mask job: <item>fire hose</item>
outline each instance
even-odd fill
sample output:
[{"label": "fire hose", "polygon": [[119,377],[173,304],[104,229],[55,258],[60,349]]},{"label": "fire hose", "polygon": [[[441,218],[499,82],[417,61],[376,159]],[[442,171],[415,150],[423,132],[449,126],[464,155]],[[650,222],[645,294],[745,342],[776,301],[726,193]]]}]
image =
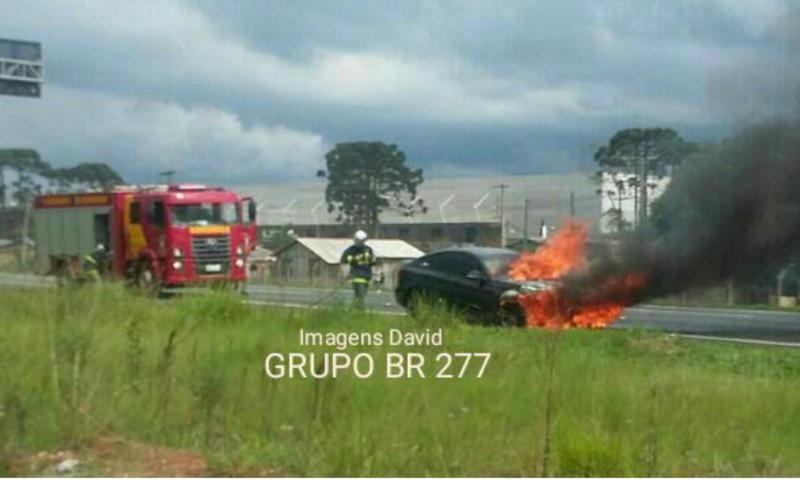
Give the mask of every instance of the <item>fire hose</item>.
[{"label": "fire hose", "polygon": [[310,304],[310,307],[314,307],[324,302],[332,297],[343,288],[347,284],[344,282],[340,282],[336,287],[332,289],[326,294],[322,297],[314,302]]}]

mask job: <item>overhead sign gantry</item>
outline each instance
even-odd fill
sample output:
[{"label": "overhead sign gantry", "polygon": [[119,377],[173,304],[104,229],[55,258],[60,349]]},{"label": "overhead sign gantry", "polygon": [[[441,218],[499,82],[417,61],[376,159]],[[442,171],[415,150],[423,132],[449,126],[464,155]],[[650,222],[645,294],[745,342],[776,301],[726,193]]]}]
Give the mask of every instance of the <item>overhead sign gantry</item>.
[{"label": "overhead sign gantry", "polygon": [[13,40],[0,38],[0,95],[8,95],[30,97],[40,97],[44,74],[41,44],[36,42]]}]

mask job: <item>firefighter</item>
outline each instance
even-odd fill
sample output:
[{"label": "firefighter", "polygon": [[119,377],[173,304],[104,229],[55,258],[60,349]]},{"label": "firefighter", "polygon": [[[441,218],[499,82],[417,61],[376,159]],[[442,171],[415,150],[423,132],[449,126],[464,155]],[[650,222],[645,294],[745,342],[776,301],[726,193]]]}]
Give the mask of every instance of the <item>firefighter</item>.
[{"label": "firefighter", "polygon": [[366,296],[372,276],[372,268],[375,263],[375,257],[372,249],[365,243],[368,237],[367,233],[362,230],[357,230],[354,235],[354,243],[343,252],[340,263],[349,266],[349,276],[354,292],[353,306],[363,309]]},{"label": "firefighter", "polygon": [[90,281],[99,281],[104,272],[106,271],[108,258],[105,246],[102,243],[98,243],[93,252],[85,255],[83,265],[84,274],[86,279]]}]

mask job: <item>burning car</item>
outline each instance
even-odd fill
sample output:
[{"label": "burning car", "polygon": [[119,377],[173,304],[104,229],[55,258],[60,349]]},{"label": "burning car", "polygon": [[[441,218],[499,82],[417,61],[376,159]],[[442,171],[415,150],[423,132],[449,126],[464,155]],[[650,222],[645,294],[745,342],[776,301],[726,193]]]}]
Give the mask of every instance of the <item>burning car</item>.
[{"label": "burning car", "polygon": [[426,298],[441,302],[452,308],[465,312],[471,318],[476,318],[488,323],[521,326],[526,324],[525,312],[517,301],[521,296],[554,288],[558,282],[546,280],[514,280],[509,275],[509,269],[518,256],[517,252],[507,249],[483,247],[460,247],[438,251],[415,260],[403,266],[399,272],[395,294],[397,302],[412,313],[419,299]]},{"label": "burning car", "polygon": [[415,297],[425,297],[436,300],[492,323],[560,329],[571,328],[604,328],[618,319],[623,311],[643,288],[647,280],[644,274],[631,271],[619,276],[609,276],[596,282],[577,281],[587,273],[586,247],[589,227],[583,222],[572,220],[567,223],[542,246],[531,252],[518,253],[507,249],[470,247],[442,250],[420,258],[404,266],[399,273],[396,292],[397,302],[412,312],[416,305]]}]

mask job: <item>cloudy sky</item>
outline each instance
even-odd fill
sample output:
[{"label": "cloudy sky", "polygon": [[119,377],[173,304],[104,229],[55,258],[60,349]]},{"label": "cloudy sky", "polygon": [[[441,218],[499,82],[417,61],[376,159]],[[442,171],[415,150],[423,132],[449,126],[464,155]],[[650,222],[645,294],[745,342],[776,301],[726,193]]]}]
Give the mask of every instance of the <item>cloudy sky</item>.
[{"label": "cloudy sky", "polygon": [[33,147],[55,166],[85,161],[108,161],[129,181],[152,182],[160,170],[176,168],[180,179],[234,184],[309,179],[324,165],[323,154],[339,141],[378,140],[400,144],[412,165],[423,167],[429,176],[567,172],[587,167],[593,151],[617,129],[634,126],[671,126],[692,140],[717,140],[743,122],[788,108],[797,61],[792,58],[796,37],[785,0],[554,1],[279,1],[0,0],[0,37],[43,42],[47,79],[42,99],[0,97],[0,146]]}]

